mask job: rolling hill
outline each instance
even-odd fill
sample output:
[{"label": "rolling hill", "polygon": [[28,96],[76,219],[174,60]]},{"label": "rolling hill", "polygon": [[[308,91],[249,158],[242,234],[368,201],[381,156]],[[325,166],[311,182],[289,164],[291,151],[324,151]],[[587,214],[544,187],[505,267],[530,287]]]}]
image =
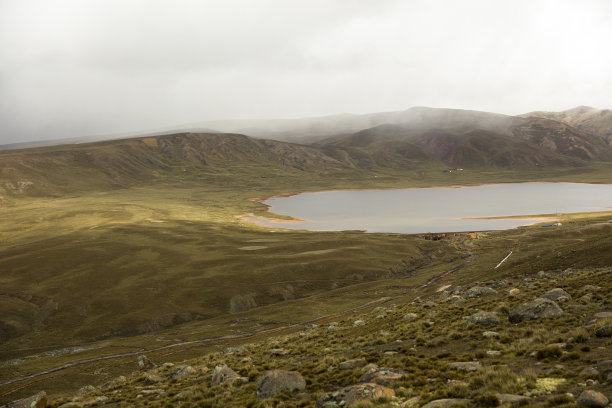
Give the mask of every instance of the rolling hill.
[{"label": "rolling hill", "polygon": [[532,112],[522,115],[524,117],[538,117],[550,119],[565,123],[583,131],[600,137],[607,141],[608,145],[612,145],[612,110],[606,109],[602,110],[586,106],[580,106],[575,108],[559,112],[550,112],[540,111]]}]

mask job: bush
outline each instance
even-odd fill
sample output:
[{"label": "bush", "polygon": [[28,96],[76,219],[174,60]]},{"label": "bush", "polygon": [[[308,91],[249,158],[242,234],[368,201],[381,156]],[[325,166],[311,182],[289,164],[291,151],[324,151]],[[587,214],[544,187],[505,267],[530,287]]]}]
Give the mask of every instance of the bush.
[{"label": "bush", "polygon": [[536,353],[536,357],[538,360],[542,360],[546,358],[558,358],[562,356],[563,352],[559,346],[549,346],[539,350]]}]

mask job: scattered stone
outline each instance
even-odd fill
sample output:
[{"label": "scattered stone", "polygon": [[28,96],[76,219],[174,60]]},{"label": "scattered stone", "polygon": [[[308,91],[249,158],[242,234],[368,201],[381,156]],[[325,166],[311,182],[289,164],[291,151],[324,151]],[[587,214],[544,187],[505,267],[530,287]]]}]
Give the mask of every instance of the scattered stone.
[{"label": "scattered stone", "polygon": [[305,389],[306,383],[304,379],[300,373],[294,371],[276,370],[266,371],[257,383],[256,392],[257,399],[269,398],[284,390],[291,391],[302,391]]},{"label": "scattered stone", "polygon": [[395,369],[390,369],[384,368],[367,372],[359,378],[359,382],[364,383],[373,383],[387,386],[390,385],[404,376],[409,374],[409,372],[401,370]]},{"label": "scattered stone", "polygon": [[587,390],[582,392],[576,401],[577,405],[592,408],[603,408],[607,406],[609,402],[605,395],[599,392],[590,390]]},{"label": "scattered stone", "polygon": [[240,375],[226,365],[222,364],[215,367],[212,374],[211,380],[211,384],[214,386],[227,382],[233,382],[239,379]]},{"label": "scattered stone", "polygon": [[357,320],[353,322],[353,327],[360,327],[365,326],[365,322],[362,320]]},{"label": "scattered stone", "polygon": [[449,368],[454,369],[460,370],[461,371],[474,372],[480,370],[482,367],[480,363],[481,362],[455,362],[449,364]]},{"label": "scattered stone", "polygon": [[80,396],[86,394],[90,393],[96,390],[96,389],[97,388],[92,385],[87,385],[83,387],[82,387],[77,391],[76,395]]},{"label": "scattered stone", "polygon": [[149,373],[145,373],[144,375],[144,379],[143,381],[144,385],[150,385],[164,381],[163,380],[163,378],[157,375]]},{"label": "scattered stone", "polygon": [[467,322],[468,326],[473,324],[483,326],[487,326],[496,325],[500,324],[500,320],[496,314],[492,312],[479,311],[469,317]]},{"label": "scattered stone", "polygon": [[466,382],[461,380],[458,380],[450,379],[447,381],[447,385],[452,387],[455,386],[463,387],[468,385],[470,384]]},{"label": "scattered stone", "polygon": [[406,400],[400,404],[400,408],[413,408],[418,406],[418,403],[420,399],[420,397],[416,396],[417,397],[412,397]]},{"label": "scattered stone", "polygon": [[124,376],[120,376],[116,378],[101,385],[100,388],[104,388],[103,389],[107,388],[111,388],[117,386],[126,382],[126,377]]},{"label": "scattered stone", "polygon": [[501,404],[508,404],[512,405],[519,404],[524,400],[528,400],[528,397],[519,395],[511,394],[497,394],[497,396]]},{"label": "scattered stone", "polygon": [[282,356],[290,354],[290,350],[279,348],[275,348],[270,350],[270,356]]},{"label": "scattered stone", "polygon": [[377,312],[384,311],[385,309],[385,307],[379,306],[377,308],[376,306],[373,310],[373,312]]},{"label": "scattered stone", "polygon": [[587,377],[592,377],[594,376],[599,377],[600,373],[598,369],[594,367],[587,367],[582,370],[581,370],[579,374],[582,376]]},{"label": "scattered stone", "polygon": [[421,408],[443,408],[450,407],[454,405],[463,405],[467,404],[472,400],[466,399],[451,398],[449,399],[441,399],[432,401],[422,406]]},{"label": "scattered stone", "polygon": [[571,295],[564,290],[560,288],[554,288],[543,295],[540,297],[547,299],[549,299],[556,302],[566,302],[572,299]]},{"label": "scattered stone", "polygon": [[184,378],[190,375],[196,374],[196,370],[191,366],[187,365],[180,365],[170,374],[169,378],[170,380]]},{"label": "scattered stone", "polygon": [[493,331],[485,331],[484,333],[483,331],[483,336],[487,338],[499,338],[499,334],[497,332]]},{"label": "scattered stone", "polygon": [[612,337],[612,325],[608,324],[609,325],[605,325],[599,328],[595,331],[595,335],[598,337]]},{"label": "scattered stone", "polygon": [[45,408],[47,405],[47,397],[46,392],[42,391],[29,397],[11,402],[5,405],[6,408]]},{"label": "scattered stone", "polygon": [[458,303],[465,302],[465,300],[462,296],[454,295],[452,296],[450,296],[447,300],[447,302],[455,304]]},{"label": "scattered stone", "polygon": [[457,286],[456,288],[451,291],[451,295],[460,295],[462,292],[463,291],[461,286]]},{"label": "scattered stone", "polygon": [[375,400],[384,397],[394,397],[396,393],[391,389],[377,384],[369,383],[364,384],[352,385],[337,391],[323,395],[317,402],[317,408],[340,406],[350,406],[359,401]]},{"label": "scattered stone", "polygon": [[509,296],[515,297],[515,296],[519,295],[521,291],[517,288],[513,288],[508,291]]},{"label": "scattered stone", "polygon": [[137,359],[137,362],[139,370],[143,371],[152,369],[156,367],[156,365],[152,362],[144,355],[139,355]]},{"label": "scattered stone", "polygon": [[535,277],[540,279],[549,277],[549,273],[548,275],[547,273],[543,271],[539,271],[536,275],[537,276]]},{"label": "scattered stone", "polygon": [[563,316],[563,311],[557,304],[557,303],[549,299],[541,298],[536,298],[535,300],[522,304],[509,314],[509,322],[516,323],[526,320],[534,320],[542,318],[551,318]]},{"label": "scattered stone", "polygon": [[366,372],[374,371],[378,369],[379,368],[377,364],[373,363],[370,363],[363,367],[363,370]]},{"label": "scattered stone", "polygon": [[612,318],[612,312],[608,311],[603,311],[605,312],[599,312],[594,314],[594,318],[597,320],[609,318]]},{"label": "scattered stone", "polygon": [[492,357],[497,357],[501,355],[502,354],[501,351],[495,350],[488,350],[486,353],[487,356]]},{"label": "scattered stone", "polygon": [[581,290],[583,291],[594,292],[600,291],[602,288],[599,286],[592,285],[588,284],[588,285],[583,286]]},{"label": "scattered stone", "polygon": [[343,370],[347,370],[365,366],[368,362],[363,358],[357,358],[359,359],[355,359],[344,361],[339,364],[339,368]]},{"label": "scattered stone", "polygon": [[497,294],[497,291],[489,287],[483,286],[476,286],[467,290],[464,295],[465,298],[471,298],[484,296],[488,296]]},{"label": "scattered stone", "polygon": [[233,354],[237,354],[241,353],[245,351],[245,348],[241,346],[239,347],[229,347],[224,350],[224,354],[232,355]]}]

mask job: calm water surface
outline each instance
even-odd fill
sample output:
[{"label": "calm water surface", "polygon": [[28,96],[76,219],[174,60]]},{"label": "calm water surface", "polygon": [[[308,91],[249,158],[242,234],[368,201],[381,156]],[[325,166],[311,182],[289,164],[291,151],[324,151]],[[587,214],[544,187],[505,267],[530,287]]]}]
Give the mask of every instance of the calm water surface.
[{"label": "calm water surface", "polygon": [[305,220],[292,222],[256,221],[264,226],[323,231],[354,230],[365,230],[369,232],[385,232],[408,233],[475,231],[507,229],[540,221],[532,219],[466,219],[472,217],[490,217],[599,211],[612,209],[612,184],[550,183],[510,183],[454,188],[443,187],[388,190],[334,191],[306,193],[288,197],[270,199],[265,202],[273,213],[286,215]]}]

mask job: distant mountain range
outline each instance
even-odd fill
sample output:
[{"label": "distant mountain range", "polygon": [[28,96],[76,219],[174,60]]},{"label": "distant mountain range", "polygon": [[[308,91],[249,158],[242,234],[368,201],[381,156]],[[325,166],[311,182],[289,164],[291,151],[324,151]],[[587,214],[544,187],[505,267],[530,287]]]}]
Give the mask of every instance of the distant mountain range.
[{"label": "distant mountain range", "polygon": [[355,115],[347,114],[317,118],[261,121],[224,121],[208,122],[200,128],[214,128],[219,131],[195,132],[182,131],[171,134],[161,131],[150,135],[91,143],[65,144],[57,146],[7,150],[0,152],[0,193],[20,193],[24,191],[40,194],[60,193],[67,184],[76,190],[83,189],[120,187],[158,178],[163,173],[175,172],[178,168],[206,170],[223,167],[228,163],[256,163],[279,170],[322,172],[392,169],[398,171],[418,171],[421,167],[434,168],[453,167],[480,168],[531,169],[542,167],[578,167],[591,163],[612,161],[612,111],[581,107],[562,112],[535,112],[518,116],[466,110],[416,107],[403,111]]}]

